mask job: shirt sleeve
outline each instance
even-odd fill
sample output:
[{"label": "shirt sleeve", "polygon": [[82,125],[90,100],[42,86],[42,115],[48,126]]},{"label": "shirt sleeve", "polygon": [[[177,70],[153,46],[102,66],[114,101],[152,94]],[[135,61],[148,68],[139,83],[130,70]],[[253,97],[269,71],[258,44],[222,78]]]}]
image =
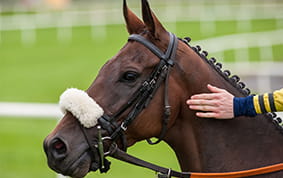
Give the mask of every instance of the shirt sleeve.
[{"label": "shirt sleeve", "polygon": [[233,102],[234,117],[243,116],[256,116],[257,114],[254,107],[253,100],[253,96],[249,96],[245,97],[234,97]]},{"label": "shirt sleeve", "polygon": [[274,91],[273,93],[267,93],[260,95],[255,95],[253,98],[253,102],[256,113],[259,114],[263,113],[272,112],[283,111],[283,87],[282,89]]}]

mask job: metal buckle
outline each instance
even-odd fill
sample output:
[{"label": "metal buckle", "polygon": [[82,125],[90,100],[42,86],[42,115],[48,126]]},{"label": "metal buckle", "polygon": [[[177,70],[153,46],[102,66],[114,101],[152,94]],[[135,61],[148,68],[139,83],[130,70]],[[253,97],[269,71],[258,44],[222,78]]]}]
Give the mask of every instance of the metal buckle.
[{"label": "metal buckle", "polygon": [[162,68],[162,71],[168,70],[168,66],[166,65],[165,64]]},{"label": "metal buckle", "polygon": [[126,127],[124,122],[123,122],[120,127],[121,127],[122,130],[125,131],[127,130],[127,127]]},{"label": "metal buckle", "polygon": [[153,87],[156,83],[156,79],[155,78],[151,80],[150,83],[149,83],[152,88],[153,88]]},{"label": "metal buckle", "polygon": [[169,169],[168,168],[168,172],[167,175],[159,172],[157,174],[157,178],[171,178],[171,171],[173,170]]},{"label": "metal buckle", "polygon": [[144,87],[148,86],[150,84],[146,81],[143,81],[145,82],[141,85]]}]

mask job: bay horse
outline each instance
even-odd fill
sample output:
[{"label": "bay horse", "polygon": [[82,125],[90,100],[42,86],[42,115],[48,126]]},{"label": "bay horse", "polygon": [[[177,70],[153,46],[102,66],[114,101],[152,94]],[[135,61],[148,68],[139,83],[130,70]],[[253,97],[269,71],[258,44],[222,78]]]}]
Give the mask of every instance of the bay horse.
[{"label": "bay horse", "polygon": [[[193,172],[198,172],[205,177],[233,177],[228,174],[208,174],[215,172],[220,173],[253,169],[257,168],[270,169],[266,166],[274,165],[272,173],[256,175],[262,177],[276,178],[283,177],[282,167],[283,157],[283,141],[282,128],[277,128],[275,124],[269,124],[273,117],[269,115],[260,115],[256,117],[241,117],[228,120],[200,119],[195,116],[195,111],[189,109],[186,104],[186,100],[191,96],[198,93],[209,92],[206,87],[207,83],[226,89],[237,97],[247,96],[250,92],[238,81],[239,77],[229,77],[230,73],[226,71],[222,72],[220,64],[215,64],[214,59],[206,59],[207,53],[201,51],[200,47],[192,47],[183,39],[178,39],[174,34],[167,32],[149,6],[147,0],[142,0],[142,21],[127,7],[126,0],[124,0],[123,9],[126,24],[130,37],[124,47],[110,60],[103,66],[95,80],[86,92],[76,89],[69,89],[60,96],[60,105],[65,114],[57,126],[44,140],[44,148],[50,168],[59,173],[75,177],[84,177],[88,172],[99,170],[105,173],[109,168],[110,164],[106,157],[110,156],[155,170],[162,172],[164,177],[199,177]],[[126,149],[137,142],[146,139],[151,144],[155,144],[162,140],[168,144],[174,151],[181,167],[182,173],[152,165],[126,155]],[[252,176],[254,174],[241,174],[234,177]],[[154,143],[149,139],[154,137],[159,139]]]}]

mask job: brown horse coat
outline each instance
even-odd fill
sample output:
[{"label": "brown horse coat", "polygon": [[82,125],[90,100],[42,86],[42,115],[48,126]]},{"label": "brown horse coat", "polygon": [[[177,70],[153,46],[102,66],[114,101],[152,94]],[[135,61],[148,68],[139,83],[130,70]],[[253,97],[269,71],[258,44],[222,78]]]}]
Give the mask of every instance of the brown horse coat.
[{"label": "brown horse coat", "polygon": [[[236,96],[244,96],[243,90],[237,87],[237,83],[226,76],[214,65],[210,64],[207,59],[183,42],[179,41],[174,67],[171,70],[169,81],[169,100],[171,107],[171,114],[167,132],[164,140],[175,152],[180,164],[182,171],[211,172],[224,172],[250,169],[283,162],[283,136],[269,120],[266,115],[260,115],[254,118],[241,117],[230,120],[218,120],[197,118],[194,111],[187,108],[186,101],[190,96],[199,93],[208,92],[205,86],[209,83],[227,90]],[[126,103],[159,62],[161,60],[140,43],[129,41],[118,53],[102,67],[97,77],[87,91],[88,95],[96,101],[103,109],[105,113],[111,116],[117,112],[122,105]],[[44,146],[48,159],[49,166],[56,171],[68,175],[79,177],[86,175],[91,169],[97,158],[89,152],[89,147],[80,128],[79,124],[71,113],[67,113],[54,130],[45,140]],[[142,111],[125,132],[128,146],[132,145],[138,141],[153,137],[158,137],[161,131],[162,126],[164,83],[158,90],[148,107]],[[129,10],[124,0],[124,16],[129,34],[139,34],[157,46],[161,51],[166,51],[169,40],[168,33],[151,10],[146,0],[142,0],[142,8],[143,22]],[[257,177],[272,177],[276,178],[283,177],[283,172],[271,174]],[[88,130],[95,140],[98,134],[96,127]],[[128,110],[117,119],[120,124],[127,114]]]}]

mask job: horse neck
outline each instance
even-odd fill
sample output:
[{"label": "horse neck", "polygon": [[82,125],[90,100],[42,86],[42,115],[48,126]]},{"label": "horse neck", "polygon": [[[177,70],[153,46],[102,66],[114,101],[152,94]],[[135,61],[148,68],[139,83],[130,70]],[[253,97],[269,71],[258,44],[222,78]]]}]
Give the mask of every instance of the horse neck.
[{"label": "horse neck", "polygon": [[261,115],[255,118],[243,117],[230,120],[202,119],[195,116],[195,111],[189,110],[185,102],[191,95],[198,93],[207,92],[206,85],[209,83],[227,90],[236,96],[242,96],[241,91],[233,86],[233,85],[203,59],[190,49],[181,50],[176,68],[179,74],[177,81],[181,86],[180,88],[182,96],[180,100],[180,106],[174,125],[170,129],[165,141],[170,145],[175,152],[180,164],[182,171],[193,171],[214,172],[233,171],[254,168],[276,163],[283,161],[283,135],[275,128],[274,124],[269,123],[265,116]]}]

